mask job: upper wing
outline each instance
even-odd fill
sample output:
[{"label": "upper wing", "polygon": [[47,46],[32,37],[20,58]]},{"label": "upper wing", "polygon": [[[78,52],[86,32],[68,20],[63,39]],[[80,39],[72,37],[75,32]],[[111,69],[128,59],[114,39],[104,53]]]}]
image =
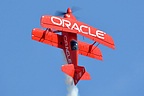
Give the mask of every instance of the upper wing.
[{"label": "upper wing", "polygon": [[114,49],[115,47],[114,42],[111,36],[110,36],[104,32],[97,29],[84,23],[80,22],[76,20],[74,20],[70,18],[64,18],[52,16],[42,16],[41,21],[41,26],[47,28],[53,28],[60,31],[67,32],[71,32],[79,34],[91,39],[102,44],[106,46]]},{"label": "upper wing", "polygon": [[99,48],[97,47],[84,42],[78,41],[78,44],[79,54],[90,57],[95,59],[102,60],[102,54]]},{"label": "upper wing", "polygon": [[62,37],[59,35],[54,33],[47,30],[43,30],[36,28],[35,27],[32,31],[32,39],[40,42],[48,44],[52,46],[54,46],[62,49],[63,45],[62,47]]}]

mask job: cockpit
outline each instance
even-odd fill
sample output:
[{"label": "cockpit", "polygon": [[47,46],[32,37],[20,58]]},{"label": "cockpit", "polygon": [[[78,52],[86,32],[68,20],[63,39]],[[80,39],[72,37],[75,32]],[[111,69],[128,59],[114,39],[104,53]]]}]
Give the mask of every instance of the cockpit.
[{"label": "cockpit", "polygon": [[78,43],[74,40],[73,40],[70,42],[71,46],[71,50],[78,50]]}]

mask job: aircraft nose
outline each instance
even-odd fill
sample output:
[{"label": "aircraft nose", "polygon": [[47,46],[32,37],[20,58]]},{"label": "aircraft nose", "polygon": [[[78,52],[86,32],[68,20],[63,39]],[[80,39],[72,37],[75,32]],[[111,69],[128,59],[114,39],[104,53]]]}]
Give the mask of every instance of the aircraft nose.
[{"label": "aircraft nose", "polygon": [[67,13],[72,13],[72,11],[69,7],[67,10]]}]

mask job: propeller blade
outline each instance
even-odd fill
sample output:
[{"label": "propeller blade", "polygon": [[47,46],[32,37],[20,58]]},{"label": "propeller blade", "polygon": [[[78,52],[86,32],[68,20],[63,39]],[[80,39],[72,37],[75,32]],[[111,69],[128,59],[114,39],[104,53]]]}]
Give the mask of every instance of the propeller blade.
[{"label": "propeller blade", "polygon": [[53,33],[60,33],[60,31],[56,30],[57,31],[53,31]]},{"label": "propeller blade", "polygon": [[67,13],[62,11],[58,11],[54,14],[56,14],[56,16],[62,16],[66,14]]},{"label": "propeller blade", "polygon": [[[72,9],[68,8],[66,12],[61,11],[57,11],[55,12],[55,16],[65,16],[63,15],[67,14],[68,10],[70,9],[71,11],[73,13],[80,10],[82,8],[74,6],[71,8]],[[76,18],[80,18],[78,17],[76,16]]]},{"label": "propeller blade", "polygon": [[74,6],[71,8],[72,12],[73,13],[82,9],[79,7]]}]

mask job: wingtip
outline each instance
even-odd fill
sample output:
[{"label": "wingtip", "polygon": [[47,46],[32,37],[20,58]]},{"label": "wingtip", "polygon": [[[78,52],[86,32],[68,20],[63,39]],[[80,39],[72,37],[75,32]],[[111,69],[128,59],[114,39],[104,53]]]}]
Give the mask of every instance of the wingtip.
[{"label": "wingtip", "polygon": [[113,43],[112,49],[115,50],[116,48],[114,44]]}]

